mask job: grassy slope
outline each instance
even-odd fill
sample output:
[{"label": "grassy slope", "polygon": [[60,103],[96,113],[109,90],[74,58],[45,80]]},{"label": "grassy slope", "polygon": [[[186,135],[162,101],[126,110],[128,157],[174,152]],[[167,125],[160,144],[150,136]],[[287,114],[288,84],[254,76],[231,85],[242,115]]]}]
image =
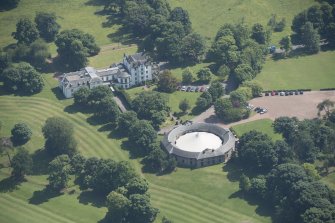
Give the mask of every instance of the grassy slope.
[{"label": "grassy slope", "polygon": [[233,127],[233,128],[236,132],[237,135],[240,136],[247,132],[251,131],[252,130],[260,131],[261,132],[267,134],[274,140],[278,140],[282,139],[282,136],[281,135],[274,132],[272,125],[273,121],[269,119],[260,119],[262,120],[258,120],[247,123],[234,126]]},{"label": "grassy slope", "polygon": [[111,43],[111,40],[108,35],[115,32],[119,27],[118,25],[114,25],[111,27],[103,27],[103,24],[106,20],[107,16],[100,15],[96,13],[104,8],[101,6],[90,5],[88,0],[73,0],[69,1],[59,0],[54,1],[50,0],[22,0],[17,8],[0,13],[0,25],[1,29],[0,36],[0,46],[5,46],[16,41],[11,37],[11,33],[15,31],[16,27],[15,26],[17,21],[22,17],[27,17],[33,19],[36,11],[42,11],[55,12],[58,17],[57,21],[61,24],[62,30],[76,28],[94,35],[96,40],[99,45],[103,45]]},{"label": "grassy slope", "polygon": [[[175,92],[167,94],[168,93],[161,93],[164,95],[168,98],[168,104],[171,109],[171,112],[181,112],[179,108],[179,104],[182,100],[186,99],[189,103],[191,108],[189,111],[190,112],[195,105],[197,98],[200,96],[201,92],[189,92],[179,91],[175,91]],[[132,99],[134,99],[137,95],[143,91],[143,87],[136,87],[128,90],[127,91]],[[191,114],[187,114],[187,115],[182,116],[182,120],[188,120],[195,116]],[[148,90],[153,90],[154,87],[152,87]]]},{"label": "grassy slope", "polygon": [[269,59],[265,65],[262,71],[256,78],[262,85],[265,90],[280,89],[289,89],[310,88],[314,90],[317,90],[321,88],[326,88],[335,87],[335,77],[334,73],[335,67],[335,53],[333,50],[328,52],[322,52],[316,55],[293,58],[282,60],[274,61]]},{"label": "grassy slope", "polygon": [[261,0],[211,0],[210,2],[201,0],[169,0],[170,4],[174,7],[180,6],[188,10],[195,31],[209,38],[213,38],[220,26],[221,26],[225,23],[241,22],[243,18],[246,23],[251,25],[257,22],[266,25],[272,14],[277,14],[277,18],[281,19],[282,17],[286,18],[287,25],[284,31],[280,33],[273,33],[272,40],[273,43],[277,43],[284,36],[290,34],[290,25],[294,15],[313,4],[314,0],[280,0],[282,1],[274,0],[269,0],[265,1]]},{"label": "grassy slope", "polygon": [[[209,219],[213,222],[239,222],[247,220],[254,222],[270,222],[269,217],[263,217],[256,214],[256,206],[250,205],[241,199],[233,195],[238,189],[238,183],[228,181],[226,173],[222,171],[222,165],[195,170],[180,169],[171,175],[157,177],[149,174],[145,175],[149,181],[153,204],[161,210],[162,214],[167,216],[175,222],[205,222],[205,219]],[[41,133],[41,127],[48,116],[60,116],[65,118],[75,127],[75,136],[78,141],[80,151],[86,156],[94,156],[119,160],[129,160],[128,153],[124,149],[123,139],[110,138],[109,131],[105,131],[98,125],[94,126],[87,123],[88,115],[78,112],[71,111],[67,106],[72,103],[72,100],[57,100],[51,89],[55,87],[56,82],[50,75],[46,75],[47,85],[43,92],[31,97],[24,97],[0,94],[0,119],[4,120],[3,135],[8,135],[11,127],[20,120],[24,120],[32,127],[34,136],[32,140],[27,144],[27,148],[32,152],[42,147],[44,142]],[[46,182],[44,176],[32,176],[16,190],[10,193],[0,193],[0,198],[2,205],[0,205],[0,222],[22,222],[26,215],[35,222],[45,222],[46,216],[50,218],[50,222],[97,222],[103,218],[106,209],[80,204],[86,200],[78,198],[79,194],[75,195],[67,194],[49,199],[48,201],[38,205],[29,204],[27,200],[33,197],[34,191],[41,191]],[[3,168],[0,172],[0,186],[4,183],[3,179],[9,175],[7,170]],[[140,166],[137,160],[131,160],[132,164],[139,172]],[[17,209],[21,210],[19,214],[14,214]],[[220,194],[214,201],[215,194]]]}]

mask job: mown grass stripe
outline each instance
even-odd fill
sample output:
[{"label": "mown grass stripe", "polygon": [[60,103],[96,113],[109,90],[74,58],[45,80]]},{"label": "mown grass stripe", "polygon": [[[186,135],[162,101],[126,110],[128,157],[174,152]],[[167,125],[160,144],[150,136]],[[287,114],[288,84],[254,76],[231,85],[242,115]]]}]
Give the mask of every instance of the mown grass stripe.
[{"label": "mown grass stripe", "polygon": [[[234,221],[235,220],[237,216],[231,214],[226,212],[225,211],[220,209],[214,210],[211,208],[207,206],[205,206],[200,203],[194,202],[190,200],[169,194],[162,201],[158,201],[155,199],[155,195],[158,197],[162,197],[162,193],[158,193],[156,194],[151,190],[152,197],[153,203],[164,209],[168,209],[170,208],[174,209],[176,206],[176,208],[185,210],[185,214],[187,215],[189,213],[196,214],[203,217],[207,219],[211,219],[211,222],[215,222],[219,219],[224,219],[228,222]],[[241,217],[243,216],[239,216],[239,218]]]},{"label": "mown grass stripe", "polygon": [[[164,200],[164,201],[157,205],[165,210],[170,210],[176,213],[178,213],[192,219],[197,222],[222,222],[223,219],[227,222],[231,222],[235,220],[236,220],[236,218],[231,216],[223,215],[225,216],[219,215],[213,215],[213,213],[209,208],[199,205],[194,205],[194,203],[185,201],[181,202],[180,200],[176,200],[173,198],[168,199],[170,198]],[[153,203],[156,204],[156,203],[153,199]]]},{"label": "mown grass stripe", "polygon": [[[94,140],[95,142],[93,146],[95,145],[103,149],[96,150],[96,153],[94,154],[90,153],[93,155],[99,155],[100,157],[104,157],[112,155],[114,158],[115,160],[115,156],[118,160],[123,160],[125,159],[124,155],[125,156],[122,152],[117,149],[111,150],[109,146],[107,148],[107,145],[102,141],[105,141],[109,139],[107,137],[102,140],[95,137],[91,137],[90,141]],[[42,112],[38,110],[40,110],[44,111],[48,111],[48,114],[52,114],[56,115],[58,114],[50,110],[50,108],[47,110],[45,108],[45,106],[41,107],[43,108],[35,108],[35,109],[31,107],[28,109],[33,110],[36,112]],[[87,134],[91,133],[83,126],[77,125],[76,126],[74,122],[75,128],[80,128],[81,131],[77,131],[77,132],[81,132],[86,131],[86,135]],[[71,119],[71,120],[76,122],[83,123],[83,120],[79,120],[73,119],[72,115],[67,117]],[[94,129],[92,130],[96,131],[98,130]],[[87,153],[87,151],[84,152]]]},{"label": "mown grass stripe", "polygon": [[27,212],[33,215],[35,215],[35,217],[48,217],[46,222],[48,222],[53,219],[55,222],[59,222],[74,223],[73,221],[65,218],[59,215],[57,215],[51,212],[39,207],[34,205],[30,205],[20,199],[19,199],[7,194],[3,195],[3,203],[7,202],[7,205],[10,206],[12,205],[13,209],[19,209],[23,212]]},{"label": "mown grass stripe", "polygon": [[196,203],[197,201],[200,205],[200,203],[204,206],[212,208],[210,209],[212,210],[216,210],[219,212],[225,212],[226,215],[228,213],[237,217],[245,216],[243,217],[247,218],[251,218],[248,216],[246,216],[240,213],[238,213],[230,209],[220,206],[217,205],[205,200],[200,198],[193,195],[187,194],[183,192],[175,190],[168,188],[163,187],[155,184],[151,184],[150,182],[150,190],[152,193],[156,193],[154,192],[157,191],[156,194],[169,194],[169,196],[175,195],[177,198],[181,196],[184,201],[186,199],[194,201]]}]

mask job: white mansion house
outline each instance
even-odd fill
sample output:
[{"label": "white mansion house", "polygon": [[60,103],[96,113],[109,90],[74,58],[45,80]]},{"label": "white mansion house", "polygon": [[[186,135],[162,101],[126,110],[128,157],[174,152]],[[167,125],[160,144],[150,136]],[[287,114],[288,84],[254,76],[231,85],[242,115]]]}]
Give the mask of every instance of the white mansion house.
[{"label": "white mansion house", "polygon": [[87,87],[90,89],[102,85],[114,85],[120,88],[124,88],[125,89],[142,83],[153,79],[154,72],[156,69],[150,59],[146,54],[142,53],[138,53],[129,56],[125,55],[124,56],[122,63],[112,65],[108,68],[104,69],[96,69],[92,67],[85,67],[78,71],[63,74],[59,85],[65,97],[69,98],[73,97],[73,93],[82,87]]}]

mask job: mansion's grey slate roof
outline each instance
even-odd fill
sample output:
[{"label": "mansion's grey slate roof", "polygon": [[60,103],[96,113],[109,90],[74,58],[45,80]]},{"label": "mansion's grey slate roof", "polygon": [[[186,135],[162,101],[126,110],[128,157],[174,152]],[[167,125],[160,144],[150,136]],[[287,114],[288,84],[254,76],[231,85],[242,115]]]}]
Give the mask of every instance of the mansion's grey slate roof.
[{"label": "mansion's grey slate roof", "polygon": [[128,62],[128,63],[136,65],[143,64],[145,64],[148,60],[148,58],[146,54],[142,52],[138,53],[137,53],[133,55],[126,56],[126,58]]}]

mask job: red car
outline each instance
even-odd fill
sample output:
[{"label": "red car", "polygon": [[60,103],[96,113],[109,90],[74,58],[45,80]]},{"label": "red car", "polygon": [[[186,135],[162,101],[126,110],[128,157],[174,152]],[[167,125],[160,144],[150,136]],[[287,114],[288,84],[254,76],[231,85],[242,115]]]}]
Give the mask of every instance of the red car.
[{"label": "red car", "polygon": [[204,92],[205,88],[203,87],[201,87],[199,91],[202,92]]}]

